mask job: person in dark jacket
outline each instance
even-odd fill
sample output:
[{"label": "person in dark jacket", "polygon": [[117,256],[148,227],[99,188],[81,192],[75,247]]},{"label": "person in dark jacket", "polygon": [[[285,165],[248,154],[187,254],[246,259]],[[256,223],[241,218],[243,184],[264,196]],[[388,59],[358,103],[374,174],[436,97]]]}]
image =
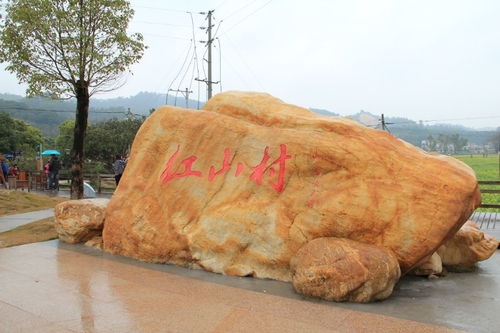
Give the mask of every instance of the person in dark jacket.
[{"label": "person in dark jacket", "polygon": [[125,161],[121,155],[117,154],[116,157],[115,164],[114,162],[115,174],[115,178],[116,184],[118,187],[118,185],[123,173],[127,162]]},{"label": "person in dark jacket", "polygon": [[51,156],[51,160],[49,162],[49,176],[48,180],[49,184],[48,189],[51,190],[59,190],[59,179],[58,174],[61,168],[61,162],[56,155],[52,154]]}]

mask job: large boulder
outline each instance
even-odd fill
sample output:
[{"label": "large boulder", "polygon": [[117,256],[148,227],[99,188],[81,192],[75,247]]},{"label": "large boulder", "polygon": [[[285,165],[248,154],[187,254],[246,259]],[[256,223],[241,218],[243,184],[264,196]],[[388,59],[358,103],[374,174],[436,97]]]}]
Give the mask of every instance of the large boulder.
[{"label": "large boulder", "polygon": [[167,106],[157,109],[144,123],[135,138],[128,164],[118,187],[107,208],[103,237],[105,251],[149,262],[175,264],[220,273],[292,281],[290,258],[305,244],[317,238],[336,237],[386,247],[397,258],[403,274],[422,263],[442,244],[455,234],[482,200],[474,172],[466,165],[453,158],[445,156],[432,156],[386,132],[365,127],[350,119],[317,115],[303,108],[287,104],[267,94],[257,93],[228,92],[216,95],[199,111]]},{"label": "large boulder", "polygon": [[455,235],[438,249],[437,252],[441,258],[443,266],[448,270],[458,272],[464,272],[474,270],[478,262],[490,258],[497,249],[499,244],[499,240],[485,233],[472,221],[467,221]]},{"label": "large boulder", "polygon": [[400,268],[396,257],[386,248],[379,246],[361,243],[356,241],[332,237],[313,239],[297,251],[292,257],[290,263],[293,275],[293,284],[296,291],[305,296],[340,302],[345,301],[365,303],[384,299],[390,296],[394,287],[400,276]]},{"label": "large boulder", "polygon": [[100,199],[93,199],[71,200],[60,203],[56,205],[54,210],[55,224],[55,228],[58,234],[60,240],[72,244],[81,242],[85,242],[92,239],[97,236],[101,236],[104,223],[106,208],[110,200],[102,198]]}]

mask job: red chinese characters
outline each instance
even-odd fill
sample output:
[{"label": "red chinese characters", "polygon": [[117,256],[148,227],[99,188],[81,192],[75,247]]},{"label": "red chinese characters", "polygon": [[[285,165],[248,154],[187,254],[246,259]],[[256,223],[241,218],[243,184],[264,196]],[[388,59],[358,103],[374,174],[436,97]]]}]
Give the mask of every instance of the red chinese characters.
[{"label": "red chinese characters", "polygon": [[270,157],[268,153],[269,147],[265,147],[264,156],[261,163],[257,166],[252,168],[253,172],[250,177],[250,179],[255,179],[258,185],[262,185],[262,177],[264,176],[264,172],[269,168],[269,175],[271,179],[276,172],[273,166],[276,165],[279,167],[278,174],[278,181],[276,184],[269,181],[269,183],[278,193],[282,192],[284,183],[285,170],[286,164],[286,160],[291,158],[291,156],[286,154],[286,145],[282,144],[280,145],[281,151],[280,157],[273,162],[272,162],[270,166],[266,166],[268,161]]},{"label": "red chinese characters", "polygon": [[182,161],[181,164],[185,167],[183,172],[179,173],[180,165],[172,172],[172,165],[178,154],[181,146],[178,146],[176,152],[172,156],[167,163],[167,168],[163,172],[161,176],[163,179],[163,185],[175,178],[183,178],[189,176],[202,177],[202,173],[198,171],[194,171],[190,168],[192,168],[192,164],[196,161],[197,157],[196,156],[192,156]]},{"label": "red chinese characters", "polygon": [[215,172],[215,168],[212,166],[210,167],[209,174],[209,178],[208,176],[209,181],[212,181],[215,177],[216,176],[222,174],[227,171],[230,167],[231,166],[229,163],[230,152],[229,148],[226,148],[224,152],[225,154],[222,167],[220,171]]},{"label": "red chinese characters", "polygon": [[[262,185],[263,177],[267,174],[270,179],[268,184],[275,189],[278,193],[282,192],[284,186],[286,166],[286,161],[292,157],[286,154],[286,145],[280,144],[280,157],[268,164],[271,157],[269,154],[269,147],[265,148],[263,157],[261,163],[256,166],[251,168],[253,171],[249,178],[256,181],[258,185]],[[182,178],[191,176],[198,177],[203,177],[202,172],[193,170],[193,163],[197,160],[197,156],[191,156],[181,161],[179,165],[174,168],[174,163],[180,151],[180,145],[166,164],[166,168],[161,175],[163,184],[166,184],[176,178]],[[208,172],[208,180],[213,181],[216,177],[224,174],[229,171],[231,167],[230,160],[230,148],[224,149],[224,156],[221,168],[217,172],[214,166],[211,166]],[[243,163],[237,163],[235,177],[238,177],[243,171]],[[277,182],[272,181],[273,178],[277,178]]]}]

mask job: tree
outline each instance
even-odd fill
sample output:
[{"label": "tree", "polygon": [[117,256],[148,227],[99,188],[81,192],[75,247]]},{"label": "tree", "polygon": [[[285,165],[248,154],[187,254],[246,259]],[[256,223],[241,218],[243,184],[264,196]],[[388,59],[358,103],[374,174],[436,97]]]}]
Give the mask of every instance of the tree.
[{"label": "tree", "polygon": [[116,154],[120,154],[122,155],[129,151],[137,132],[144,121],[145,118],[135,119],[128,119],[120,121],[116,118],[114,118],[105,122],[100,122],[89,127],[86,145],[87,149],[87,155],[94,160],[105,162],[112,163]]},{"label": "tree", "polygon": [[437,146],[438,152],[442,153],[443,154],[447,154],[450,148],[450,137],[447,135],[443,134],[439,134],[438,138],[437,139]]},{"label": "tree", "polygon": [[433,137],[432,135],[429,135],[427,139],[427,144],[425,148],[427,148],[424,150],[431,151],[437,151],[437,142]]},{"label": "tree", "polygon": [[453,148],[453,154],[458,154],[468,143],[468,139],[466,138],[460,138],[459,134],[452,134],[449,140]]},{"label": "tree", "polygon": [[0,153],[9,153],[15,150],[15,141],[14,143],[15,138],[14,121],[12,117],[3,110],[0,114]]},{"label": "tree", "polygon": [[36,148],[36,144],[42,141],[41,131],[35,128],[21,120],[12,117],[5,112],[1,111],[0,114],[0,152],[5,153],[10,153],[14,155],[18,153],[24,153],[22,154],[33,153],[34,155]]},{"label": "tree", "polygon": [[500,127],[498,128],[497,129],[497,133],[488,137],[487,142],[492,144],[496,152],[500,154]]},{"label": "tree", "polygon": [[70,149],[73,147],[75,120],[67,120],[59,125],[59,136],[55,140],[55,145],[56,149],[62,153],[66,151],[66,149]]},{"label": "tree", "polygon": [[46,96],[56,99],[75,97],[77,101],[72,154],[72,170],[71,199],[83,199],[83,176],[85,141],[88,118],[90,98],[93,94],[113,91],[124,84],[128,68],[142,58],[146,47],[141,34],[132,34],[128,36],[126,30],[134,13],[128,1],[122,0],[12,0],[5,5],[5,17],[0,27],[0,61],[9,63],[6,69],[17,76],[18,80],[28,84],[27,96]]}]

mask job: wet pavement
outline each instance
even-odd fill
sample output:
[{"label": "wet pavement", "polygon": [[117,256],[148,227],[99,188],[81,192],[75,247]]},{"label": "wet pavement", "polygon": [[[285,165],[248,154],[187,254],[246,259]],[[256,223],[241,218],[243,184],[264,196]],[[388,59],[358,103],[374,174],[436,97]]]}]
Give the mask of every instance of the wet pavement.
[{"label": "wet pavement", "polygon": [[54,208],[38,211],[8,216],[0,217],[0,232],[4,232],[15,228],[19,226],[23,225],[42,219],[53,216],[54,214]]},{"label": "wet pavement", "polygon": [[[469,273],[450,273],[447,277],[436,279],[406,276],[401,278],[390,297],[383,301],[368,304],[338,303],[305,298],[294,291],[292,284],[269,280],[228,276],[169,265],[150,264],[111,254],[79,244],[69,244],[55,240],[0,249],[0,332],[385,332],[500,332],[500,250],[489,259],[479,263],[477,271]],[[10,216],[11,220],[22,219],[18,216]],[[0,226],[6,221],[1,218]]]}]

